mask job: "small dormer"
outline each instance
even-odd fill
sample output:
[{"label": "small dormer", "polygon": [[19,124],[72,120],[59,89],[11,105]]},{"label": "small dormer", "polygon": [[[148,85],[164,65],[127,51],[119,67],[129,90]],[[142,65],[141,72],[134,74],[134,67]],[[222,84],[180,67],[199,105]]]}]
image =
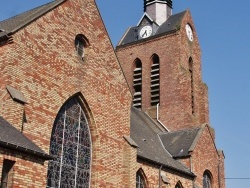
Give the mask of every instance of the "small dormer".
[{"label": "small dormer", "polygon": [[172,0],[144,0],[144,12],[148,14],[154,21],[156,23],[160,26],[161,25],[168,19],[168,17],[172,15]]}]

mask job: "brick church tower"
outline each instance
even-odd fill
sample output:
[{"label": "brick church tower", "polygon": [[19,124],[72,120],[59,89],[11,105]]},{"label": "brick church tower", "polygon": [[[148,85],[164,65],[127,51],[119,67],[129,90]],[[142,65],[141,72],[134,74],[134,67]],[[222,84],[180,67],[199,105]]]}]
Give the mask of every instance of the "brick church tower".
[{"label": "brick church tower", "polygon": [[207,87],[202,81],[201,68],[201,50],[193,21],[189,10],[173,15],[172,14],[172,0],[144,0],[144,13],[137,26],[129,28],[120,41],[116,49],[117,54],[129,85],[130,89],[133,94],[133,106],[146,112],[154,119],[163,124],[164,127],[171,131],[194,127],[201,124],[209,122]]}]

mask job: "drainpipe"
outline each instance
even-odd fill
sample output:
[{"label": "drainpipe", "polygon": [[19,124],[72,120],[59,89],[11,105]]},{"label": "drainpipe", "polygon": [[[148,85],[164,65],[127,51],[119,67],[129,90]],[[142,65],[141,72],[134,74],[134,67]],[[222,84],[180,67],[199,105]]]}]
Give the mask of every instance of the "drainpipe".
[{"label": "drainpipe", "polygon": [[163,187],[162,186],[161,183],[162,182],[161,179],[161,170],[163,166],[162,164],[159,169],[159,188]]},{"label": "drainpipe", "polygon": [[157,105],[157,114],[156,112],[157,117],[156,118],[158,123],[168,132],[170,132],[169,129],[167,129],[159,119],[159,102]]}]

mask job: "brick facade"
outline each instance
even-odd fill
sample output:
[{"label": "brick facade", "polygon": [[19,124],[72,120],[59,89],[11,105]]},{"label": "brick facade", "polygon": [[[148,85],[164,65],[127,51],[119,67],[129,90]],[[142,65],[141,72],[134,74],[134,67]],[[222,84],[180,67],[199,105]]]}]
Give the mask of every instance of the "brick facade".
[{"label": "brick facade", "polygon": [[[92,172],[91,183],[92,187],[116,187],[126,179],[134,179],[134,173],[126,174],[130,167],[123,164],[124,156],[131,152],[131,148],[123,149],[126,142],[122,136],[130,134],[129,126],[131,95],[129,91],[110,41],[101,19],[94,0],[68,0],[18,31],[12,35],[13,42],[0,47],[0,68],[1,72],[0,89],[0,115],[19,130],[21,130],[23,110],[25,110],[27,121],[24,125],[23,134],[35,143],[46,152],[49,153],[51,131],[58,111],[69,98],[75,95],[80,96],[88,118],[92,140]],[[14,187],[46,187],[47,162],[42,162],[5,151],[1,151],[0,166],[5,158],[15,161],[15,167]],[[75,50],[74,41],[77,34],[83,34],[89,41],[87,58],[82,62]],[[10,85],[23,93],[28,103],[24,105],[12,100],[6,89],[6,85]]]},{"label": "brick facade", "polygon": [[[207,89],[201,78],[201,59],[200,48],[194,27],[194,42],[188,42],[184,28],[187,22],[194,25],[189,10],[186,14],[177,32],[120,48],[114,51],[94,0],[61,0],[60,4],[11,34],[8,42],[2,41],[0,48],[0,115],[25,136],[47,153],[50,151],[50,142],[53,125],[56,117],[63,104],[73,97],[78,98],[87,117],[90,130],[92,145],[91,176],[91,187],[115,188],[119,187],[134,188],[136,184],[136,171],[141,170],[145,176],[147,188],[155,188],[160,186],[166,188],[174,188],[179,182],[183,187],[192,188],[196,182],[202,188],[202,177],[204,170],[209,170],[213,175],[214,188],[224,188],[224,158],[223,153],[217,151],[208,128],[205,128],[192,154],[192,162],[189,158],[178,160],[192,171],[197,178],[181,172],[176,169],[170,169],[150,161],[140,159],[137,154],[137,148],[130,145],[124,137],[130,135],[130,118],[133,88],[133,63],[136,58],[141,59],[143,79],[142,110],[148,112],[154,119],[156,115],[156,107],[150,107],[150,78],[151,58],[154,53],[160,57],[160,79],[161,77],[159,116],[161,122],[172,131],[198,126],[209,121]],[[4,158],[15,162],[14,168],[13,187],[18,188],[46,187],[48,166],[48,161],[38,157],[6,148],[0,147],[0,169],[2,169]],[[85,35],[89,44],[83,61],[78,55],[75,48],[75,37],[79,34]],[[13,87],[23,94],[28,103],[21,103],[12,99],[6,88],[7,85]],[[192,115],[191,81],[188,69],[190,56],[193,60],[195,108]],[[161,176],[167,177],[168,183],[164,182]],[[222,168],[218,177],[218,164]],[[217,186],[221,180],[221,187]],[[0,178],[2,175],[2,170],[0,170]]]}]

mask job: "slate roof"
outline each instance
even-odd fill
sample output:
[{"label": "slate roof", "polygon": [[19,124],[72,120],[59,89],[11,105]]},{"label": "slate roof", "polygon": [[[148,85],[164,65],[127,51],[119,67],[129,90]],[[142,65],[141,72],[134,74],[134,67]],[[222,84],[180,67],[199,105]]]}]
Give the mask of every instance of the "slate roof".
[{"label": "slate roof", "polygon": [[0,115],[0,147],[3,147],[9,149],[16,150],[16,151],[28,154],[47,160],[52,158],[51,156],[47,154],[35,144],[30,140],[14,127],[3,118]]},{"label": "slate roof", "polygon": [[29,11],[22,13],[18,15],[5,20],[0,22],[0,30],[4,32],[0,32],[0,38],[7,35],[11,34],[17,31],[23,27],[30,23],[36,19],[40,17],[54,8],[66,0],[55,0],[51,2],[33,9]]},{"label": "slate roof", "polygon": [[201,128],[194,128],[192,129],[180,130],[180,131],[164,133],[160,134],[160,137],[165,148],[165,149],[169,151],[173,157],[177,158],[190,156],[190,152],[195,144],[196,144],[197,137],[201,134],[200,133]]},{"label": "slate roof", "polygon": [[177,160],[173,159],[169,152],[164,148],[160,138],[159,135],[163,132],[157,126],[155,123],[148,115],[141,111],[133,107],[132,106],[131,113],[131,138],[135,141],[138,146],[137,151],[137,156],[143,159],[145,159],[157,164],[162,165],[170,169],[181,172],[193,177],[195,176],[190,170]]},{"label": "slate roof", "polygon": [[165,22],[160,26],[159,27],[154,35],[145,39],[143,39],[139,40],[138,33],[140,26],[131,27],[127,30],[118,44],[117,48],[118,47],[124,45],[130,44],[131,43],[135,43],[142,40],[147,40],[154,37],[158,37],[158,36],[167,34],[175,32],[180,29],[180,25],[182,20],[184,16],[187,11],[184,11],[177,14],[172,15],[168,18],[166,22]]}]

